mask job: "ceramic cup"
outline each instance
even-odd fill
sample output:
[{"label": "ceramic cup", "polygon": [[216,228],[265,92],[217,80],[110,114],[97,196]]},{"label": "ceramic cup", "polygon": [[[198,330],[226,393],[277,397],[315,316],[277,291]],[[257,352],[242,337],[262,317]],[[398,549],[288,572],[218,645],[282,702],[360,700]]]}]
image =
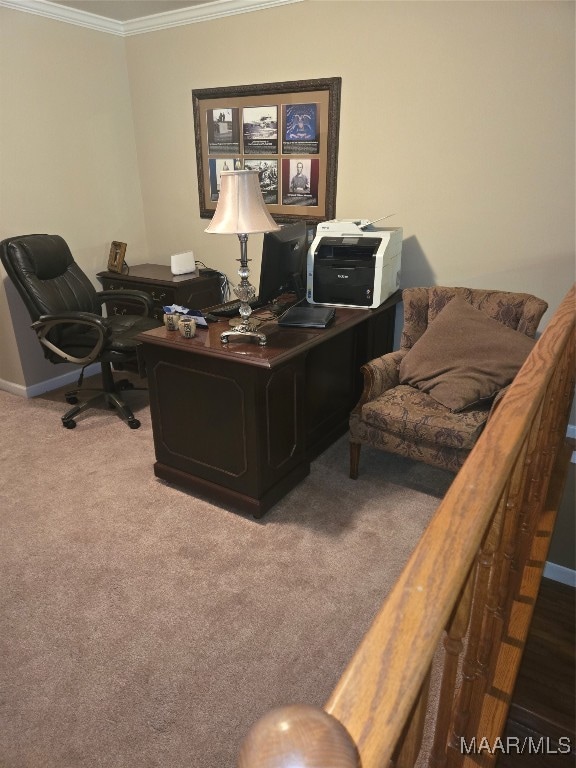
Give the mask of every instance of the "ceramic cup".
[{"label": "ceramic cup", "polygon": [[165,313],[163,318],[164,324],[168,330],[177,330],[180,317],[179,313]]},{"label": "ceramic cup", "polygon": [[181,335],[185,338],[191,338],[195,336],[196,330],[196,324],[194,318],[185,315],[181,316],[178,325],[179,331]]}]

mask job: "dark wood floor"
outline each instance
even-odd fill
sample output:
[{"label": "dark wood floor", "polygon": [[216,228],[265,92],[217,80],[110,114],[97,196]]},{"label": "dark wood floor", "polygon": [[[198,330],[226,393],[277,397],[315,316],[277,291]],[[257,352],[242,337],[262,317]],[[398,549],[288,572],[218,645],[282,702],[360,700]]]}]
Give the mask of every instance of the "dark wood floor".
[{"label": "dark wood floor", "polygon": [[[531,627],[512,701],[505,737],[519,737],[519,744],[526,747],[523,754],[501,754],[497,762],[498,768],[571,768],[576,765],[575,682],[576,589],[548,579],[543,579],[535,608]],[[541,750],[539,754],[528,754],[528,740],[532,736],[532,744],[540,744]],[[570,751],[565,752],[569,743]]]}]

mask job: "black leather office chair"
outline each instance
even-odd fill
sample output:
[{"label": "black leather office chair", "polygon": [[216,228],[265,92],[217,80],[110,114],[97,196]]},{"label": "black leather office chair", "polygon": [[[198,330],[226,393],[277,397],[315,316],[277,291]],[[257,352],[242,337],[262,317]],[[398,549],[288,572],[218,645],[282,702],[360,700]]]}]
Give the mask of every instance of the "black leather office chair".
[{"label": "black leather office chair", "polygon": [[[59,235],[33,234],[5,239],[0,244],[0,258],[6,271],[22,298],[33,322],[32,326],[43,348],[45,357],[54,363],[70,362],[82,366],[77,388],[65,394],[67,402],[74,405],[62,418],[63,425],[69,429],[76,427],[75,416],[103,398],[134,430],[140,426],[140,422],[120,396],[121,391],[134,388],[129,380],[114,381],[112,370],[133,367],[137,361],[136,334],[162,325],[150,316],[153,301],[147,293],[131,290],[97,291],[75,261],[66,242]],[[105,301],[121,295],[143,306],[143,315],[119,315],[103,316],[102,307]],[[99,390],[88,389],[82,391],[90,397],[80,403],[78,399],[85,367],[93,363],[101,363],[103,388]]]}]

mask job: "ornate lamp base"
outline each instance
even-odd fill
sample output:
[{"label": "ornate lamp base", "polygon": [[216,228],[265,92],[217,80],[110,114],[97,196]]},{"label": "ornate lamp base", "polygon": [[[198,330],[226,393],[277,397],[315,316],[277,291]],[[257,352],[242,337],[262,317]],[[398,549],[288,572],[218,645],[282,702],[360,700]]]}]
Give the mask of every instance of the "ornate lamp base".
[{"label": "ornate lamp base", "polygon": [[222,333],[220,338],[222,343],[226,344],[230,341],[252,341],[256,342],[261,346],[265,346],[267,343],[267,338],[265,334],[252,327],[249,322],[247,323],[243,323]]},{"label": "ornate lamp base", "polygon": [[241,302],[239,312],[241,319],[241,323],[232,329],[225,331],[221,334],[221,343],[226,344],[230,341],[255,341],[262,346],[266,345],[267,339],[265,335],[257,330],[257,326],[250,323],[250,317],[252,309],[249,303],[255,296],[255,288],[248,282],[249,271],[247,253],[247,234],[238,234],[241,250],[240,266],[238,273],[241,279],[240,283],[234,290],[235,294]]}]

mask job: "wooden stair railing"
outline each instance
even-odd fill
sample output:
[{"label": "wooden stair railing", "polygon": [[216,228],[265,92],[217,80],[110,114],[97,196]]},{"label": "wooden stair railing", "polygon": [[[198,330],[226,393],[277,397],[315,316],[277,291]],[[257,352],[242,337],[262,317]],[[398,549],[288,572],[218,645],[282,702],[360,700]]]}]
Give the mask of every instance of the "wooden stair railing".
[{"label": "wooden stair railing", "polygon": [[[412,765],[438,767],[493,765],[498,754],[497,739],[502,736],[555,521],[571,450],[565,438],[574,389],[576,292],[573,285],[496,410],[436,512],[408,562],[323,709],[295,705],[271,711],[254,726],[241,746],[237,768],[407,768]],[[431,666],[443,638],[443,673],[434,702],[428,700]],[[433,724],[434,738],[419,757],[426,721]]]}]

